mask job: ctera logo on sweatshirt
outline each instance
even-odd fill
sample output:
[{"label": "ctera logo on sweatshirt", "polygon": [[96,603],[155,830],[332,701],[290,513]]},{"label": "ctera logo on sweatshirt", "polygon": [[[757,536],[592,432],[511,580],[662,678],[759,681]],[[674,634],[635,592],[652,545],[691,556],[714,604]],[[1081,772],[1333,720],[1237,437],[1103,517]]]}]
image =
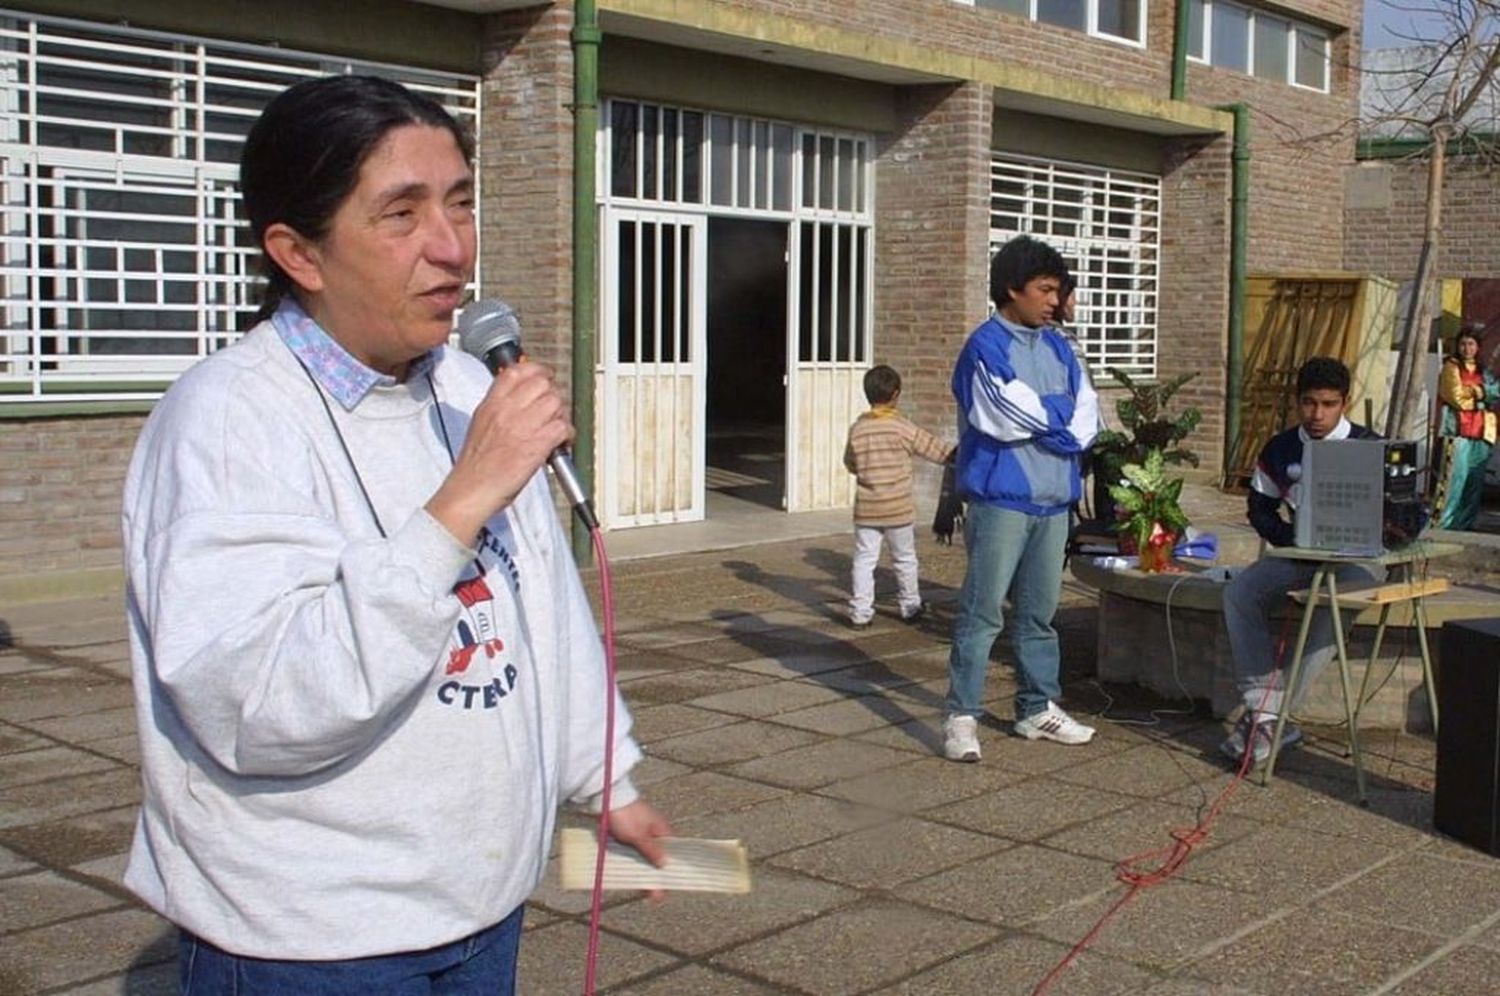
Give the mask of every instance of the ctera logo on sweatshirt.
[{"label": "ctera logo on sweatshirt", "polygon": [[[480,576],[459,582],[453,589],[463,608],[455,629],[444,675],[466,674],[480,653],[487,662],[495,659],[506,647],[499,635],[493,594],[484,578]],[[507,663],[482,684],[471,684],[456,679],[443,682],[436,690],[437,701],[446,706],[460,706],[466,710],[475,708],[492,709],[513,690],[519,673],[513,664]]]}]

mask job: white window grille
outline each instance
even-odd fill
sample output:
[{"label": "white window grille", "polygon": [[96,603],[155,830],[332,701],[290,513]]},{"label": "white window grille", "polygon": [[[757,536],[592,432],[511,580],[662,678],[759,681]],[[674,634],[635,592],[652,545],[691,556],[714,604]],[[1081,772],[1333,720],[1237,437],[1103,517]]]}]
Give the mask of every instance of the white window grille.
[{"label": "white window grille", "polygon": [[1156,374],[1161,178],[1148,174],[997,153],[991,164],[991,252],[1016,235],[1027,234],[1048,242],[1064,256],[1078,280],[1078,303],[1074,326],[1097,381],[1109,366],[1148,376]]},{"label": "white window grille", "polygon": [[266,102],[284,87],[308,77],[355,72],[386,76],[435,98],[477,132],[480,91],[477,78],[78,21],[0,13],[0,287],[4,294],[5,328],[0,334],[0,403],[154,398],[197,359],[237,338],[255,314],[259,278],[238,191],[238,160],[244,136]]}]

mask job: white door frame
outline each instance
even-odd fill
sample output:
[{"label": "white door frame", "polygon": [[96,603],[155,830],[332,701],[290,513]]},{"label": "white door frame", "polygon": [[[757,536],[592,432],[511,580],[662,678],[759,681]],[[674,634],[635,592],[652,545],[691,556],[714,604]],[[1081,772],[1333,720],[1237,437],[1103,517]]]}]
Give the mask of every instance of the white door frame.
[{"label": "white door frame", "polygon": [[[673,308],[672,328],[664,328],[659,290],[665,258],[660,239],[655,240],[656,310],[646,314],[640,292],[645,271],[640,251],[635,252],[633,363],[620,357],[621,280],[605,273],[601,332],[602,428],[600,506],[605,526],[611,528],[696,521],[704,517],[706,433],[706,353],[707,213],[603,207],[600,212],[605,248],[600,264],[620,266],[620,234],[623,223],[634,223],[638,245],[644,228],[692,233],[685,259],[674,255],[671,262],[679,306],[685,291],[687,308]],[[688,358],[685,363],[675,358],[685,330]],[[662,360],[662,343],[671,336],[673,359]],[[641,431],[638,424],[647,417],[653,422],[650,431]],[[659,406],[665,384],[669,403]],[[679,430],[685,419],[689,428],[685,435]],[[681,274],[686,261],[688,280]]]}]

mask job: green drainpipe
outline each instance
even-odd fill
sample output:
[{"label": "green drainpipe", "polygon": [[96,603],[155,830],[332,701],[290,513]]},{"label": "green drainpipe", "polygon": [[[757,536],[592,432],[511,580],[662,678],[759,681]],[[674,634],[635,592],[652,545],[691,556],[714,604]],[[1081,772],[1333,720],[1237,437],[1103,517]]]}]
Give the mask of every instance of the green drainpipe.
[{"label": "green drainpipe", "polygon": [[1234,119],[1232,167],[1230,284],[1224,470],[1227,475],[1240,431],[1240,410],[1242,398],[1245,302],[1247,285],[1248,218],[1250,154],[1249,133],[1250,115],[1248,106],[1243,103],[1235,103],[1219,108],[1232,114]]},{"label": "green drainpipe", "polygon": [[1173,101],[1185,100],[1188,65],[1190,10],[1191,0],[1177,0],[1176,5],[1174,41],[1170,96]]},{"label": "green drainpipe", "polygon": [[[595,0],[577,0],[571,38],[575,60],[574,107],[573,299],[571,368],[572,372],[572,416],[577,430],[572,453],[585,494],[594,495],[595,439],[596,297],[597,293],[596,146],[598,115],[598,50],[601,39]],[[573,551],[580,564],[592,562],[591,536],[576,515],[571,517]]]}]

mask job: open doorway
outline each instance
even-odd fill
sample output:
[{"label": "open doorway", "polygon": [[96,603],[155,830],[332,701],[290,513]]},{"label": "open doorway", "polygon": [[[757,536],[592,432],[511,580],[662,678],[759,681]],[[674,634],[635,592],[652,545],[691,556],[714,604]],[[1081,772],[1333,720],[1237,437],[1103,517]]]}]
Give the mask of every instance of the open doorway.
[{"label": "open doorway", "polygon": [[716,497],[779,509],[784,508],[786,473],[786,394],[787,222],[711,217],[708,230],[707,298],[706,475],[710,516]]}]

